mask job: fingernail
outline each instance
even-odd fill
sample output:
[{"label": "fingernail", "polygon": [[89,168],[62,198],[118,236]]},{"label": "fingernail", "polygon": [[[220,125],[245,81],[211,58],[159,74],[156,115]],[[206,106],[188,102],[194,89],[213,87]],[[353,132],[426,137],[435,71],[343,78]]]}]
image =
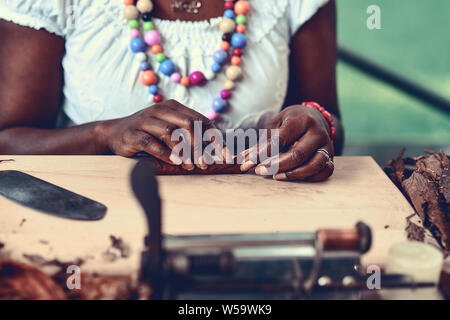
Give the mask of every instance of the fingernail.
[{"label": "fingernail", "polygon": [[276,180],[287,180],[287,175],[284,173],[279,173],[277,174],[276,174],[272,177]]},{"label": "fingernail", "polygon": [[200,169],[205,170],[208,168],[208,167],[204,160],[203,161],[203,156],[200,156],[197,161],[197,163],[200,168]]},{"label": "fingernail", "polygon": [[240,170],[244,172],[249,170],[250,169],[254,166],[255,166],[255,163],[254,163],[250,160],[245,162],[240,166]]},{"label": "fingernail", "polygon": [[180,165],[182,162],[181,158],[175,154],[173,153],[172,152],[169,158],[169,160],[173,163],[177,165]]},{"label": "fingernail", "polygon": [[186,162],[183,163],[183,166],[186,170],[191,171],[195,169],[195,165],[192,163],[190,159],[187,159]]},{"label": "fingernail", "polygon": [[223,152],[223,155],[226,163],[230,164],[233,160],[233,156],[232,155],[226,147]]},{"label": "fingernail", "polygon": [[255,170],[255,173],[258,175],[270,175],[270,174],[268,170],[265,166],[257,166]]}]

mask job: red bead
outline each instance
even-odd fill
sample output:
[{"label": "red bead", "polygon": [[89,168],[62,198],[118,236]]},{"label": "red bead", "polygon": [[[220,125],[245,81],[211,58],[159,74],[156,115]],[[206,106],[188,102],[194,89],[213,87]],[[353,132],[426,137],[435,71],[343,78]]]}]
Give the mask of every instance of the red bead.
[{"label": "red bead", "polygon": [[225,99],[226,100],[230,98],[231,96],[231,92],[229,90],[223,89],[225,90],[222,90],[220,94],[222,99]]},{"label": "red bead", "polygon": [[225,1],[224,6],[225,10],[232,9],[234,9],[234,2],[232,1]]},{"label": "red bead", "polygon": [[331,128],[331,139],[334,140],[336,139],[336,129],[333,125]]},{"label": "red bead", "polygon": [[156,94],[155,96],[154,94],[153,101],[155,103],[157,103],[162,102],[163,98],[164,97],[160,94]]},{"label": "red bead", "polygon": [[326,118],[329,123],[332,123],[333,121],[332,117],[330,113],[326,111],[322,112],[322,113],[325,118]]},{"label": "red bead", "polygon": [[239,48],[234,48],[232,51],[232,55],[234,56],[238,56],[238,57],[242,56],[243,52],[243,50]]},{"label": "red bead", "polygon": [[191,84],[195,86],[201,86],[205,84],[206,82],[206,78],[203,73],[199,71],[194,71],[196,72],[191,73],[189,77],[190,81]]}]

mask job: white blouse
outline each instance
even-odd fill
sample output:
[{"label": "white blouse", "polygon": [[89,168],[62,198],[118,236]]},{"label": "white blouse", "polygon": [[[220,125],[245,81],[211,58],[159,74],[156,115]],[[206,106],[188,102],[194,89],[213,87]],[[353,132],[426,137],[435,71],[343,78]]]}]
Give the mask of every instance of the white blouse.
[{"label": "white blouse", "polygon": [[[123,0],[2,0],[0,4],[0,18],[12,22],[37,29],[43,29],[65,38],[66,53],[63,59],[64,79],[64,112],[74,124],[124,117],[152,105],[152,97],[140,80],[139,62],[129,48],[130,38],[126,20],[122,16]],[[247,36],[248,44],[242,59],[243,79],[238,82],[230,101],[231,107],[215,122],[220,129],[260,128],[281,109],[287,90],[289,68],[288,64],[290,39],[295,33],[327,0],[250,0],[251,12],[248,17]],[[211,69],[213,53],[218,50],[222,35],[218,27],[221,17],[204,21],[194,22],[153,19],[156,28],[162,36],[165,53],[175,64],[183,75],[199,70],[205,73]],[[211,108],[212,100],[219,95],[226,78],[222,72],[204,87],[185,87],[171,82],[170,78],[158,73],[160,80],[159,86],[165,98],[171,98],[206,115]],[[151,66],[157,66],[152,54],[149,54]]]}]

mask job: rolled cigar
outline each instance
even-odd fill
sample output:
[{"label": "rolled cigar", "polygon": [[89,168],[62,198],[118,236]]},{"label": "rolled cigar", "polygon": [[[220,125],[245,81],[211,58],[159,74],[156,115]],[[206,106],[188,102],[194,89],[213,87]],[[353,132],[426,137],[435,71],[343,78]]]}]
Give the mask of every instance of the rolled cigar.
[{"label": "rolled cigar", "polygon": [[239,164],[215,164],[209,165],[207,169],[203,170],[197,167],[195,167],[193,171],[186,170],[180,166],[171,165],[163,162],[153,157],[143,157],[139,159],[142,161],[147,161],[151,162],[157,175],[197,175],[204,174],[202,175],[219,174],[242,174]]}]

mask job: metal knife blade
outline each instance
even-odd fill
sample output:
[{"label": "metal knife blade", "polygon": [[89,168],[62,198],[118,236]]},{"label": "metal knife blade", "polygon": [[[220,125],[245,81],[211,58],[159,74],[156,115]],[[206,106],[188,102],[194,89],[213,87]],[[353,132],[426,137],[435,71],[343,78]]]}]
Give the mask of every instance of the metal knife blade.
[{"label": "metal knife blade", "polygon": [[4,171],[0,171],[0,194],[13,201],[24,206],[52,215],[64,218],[78,220],[97,220],[101,219],[105,216],[107,208],[102,204],[62,188],[40,179],[19,171],[9,170]]}]

